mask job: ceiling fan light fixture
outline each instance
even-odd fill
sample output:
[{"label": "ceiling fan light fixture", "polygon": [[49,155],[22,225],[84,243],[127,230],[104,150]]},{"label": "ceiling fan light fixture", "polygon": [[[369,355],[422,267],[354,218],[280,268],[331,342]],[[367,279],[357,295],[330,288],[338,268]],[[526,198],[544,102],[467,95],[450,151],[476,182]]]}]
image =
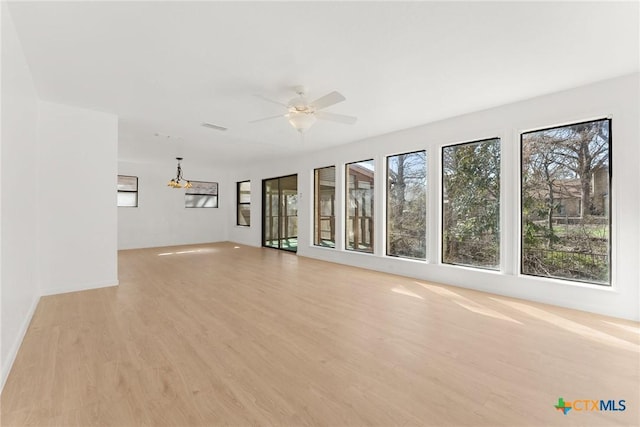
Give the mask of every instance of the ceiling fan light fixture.
[{"label": "ceiling fan light fixture", "polygon": [[310,113],[290,112],[288,116],[288,121],[298,132],[303,133],[305,132],[316,122],[316,118],[314,114]]},{"label": "ceiling fan light fixture", "polygon": [[286,104],[265,97],[257,94],[256,96],[266,101],[285,107],[287,110],[287,114],[278,115],[250,121],[249,123],[254,123],[283,117],[287,118],[291,126],[295,128],[302,135],[311,128],[317,119],[330,121],[347,124],[354,124],[357,119],[356,117],[322,111],[325,109],[347,99],[337,91],[330,92],[326,95],[309,102],[306,96],[306,89],[302,86],[297,86],[293,88],[298,96],[292,99]]}]

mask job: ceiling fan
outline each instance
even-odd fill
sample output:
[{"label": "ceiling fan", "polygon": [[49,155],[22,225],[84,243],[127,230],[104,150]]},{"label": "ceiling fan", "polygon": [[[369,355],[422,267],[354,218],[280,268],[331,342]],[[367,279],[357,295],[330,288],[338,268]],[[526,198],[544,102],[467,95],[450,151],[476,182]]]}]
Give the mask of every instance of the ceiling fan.
[{"label": "ceiling fan", "polygon": [[305,86],[295,86],[294,89],[298,96],[291,99],[287,104],[267,98],[261,95],[255,95],[266,101],[285,107],[287,111],[286,113],[251,121],[248,123],[252,123],[284,117],[288,119],[289,123],[300,133],[304,133],[314,124],[317,119],[330,121],[347,124],[354,124],[358,118],[351,116],[327,112],[322,110],[345,100],[346,98],[338,92],[334,91],[311,102],[307,99]]}]

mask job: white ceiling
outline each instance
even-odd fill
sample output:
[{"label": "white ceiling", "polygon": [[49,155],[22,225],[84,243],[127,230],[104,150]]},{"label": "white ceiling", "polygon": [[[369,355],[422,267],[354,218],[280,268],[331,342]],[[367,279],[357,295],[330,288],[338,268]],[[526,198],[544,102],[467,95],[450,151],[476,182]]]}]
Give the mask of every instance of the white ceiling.
[{"label": "white ceiling", "polygon": [[[538,3],[333,2],[76,2],[10,3],[10,9],[41,99],[114,113],[120,117],[120,159],[159,160],[179,156],[217,164],[315,150],[593,82],[639,70],[639,3],[575,2]],[[294,96],[292,85],[305,84],[312,99],[337,89],[348,99],[326,111],[359,116],[354,126],[318,121],[303,140],[284,118],[251,124],[247,121],[277,114],[282,108],[253,96],[259,94],[285,102]],[[229,127],[225,133],[200,127],[201,121]]]}]

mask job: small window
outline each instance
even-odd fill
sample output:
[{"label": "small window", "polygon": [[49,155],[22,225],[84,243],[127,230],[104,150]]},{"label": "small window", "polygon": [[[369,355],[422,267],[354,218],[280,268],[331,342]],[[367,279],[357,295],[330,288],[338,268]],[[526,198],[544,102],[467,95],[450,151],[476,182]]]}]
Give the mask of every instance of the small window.
[{"label": "small window", "polygon": [[185,196],[185,208],[218,208],[218,182],[190,181],[193,187],[186,189]]},{"label": "small window", "polygon": [[237,182],[237,225],[249,227],[250,225],[251,199],[251,185],[250,181],[245,181],[241,182]]},{"label": "small window", "polygon": [[117,207],[138,207],[138,177],[132,176],[118,175],[117,190]]}]

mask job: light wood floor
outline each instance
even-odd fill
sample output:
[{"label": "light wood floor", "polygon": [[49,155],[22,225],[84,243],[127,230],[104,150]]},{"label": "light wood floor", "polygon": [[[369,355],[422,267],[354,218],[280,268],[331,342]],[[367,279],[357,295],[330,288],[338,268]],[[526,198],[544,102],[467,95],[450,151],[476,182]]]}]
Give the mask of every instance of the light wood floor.
[{"label": "light wood floor", "polygon": [[[279,251],[224,243],[218,244],[124,251],[119,254],[120,286],[42,298],[2,395],[2,425],[152,426],[223,425],[382,425],[503,425],[507,426],[640,425],[639,324],[615,319],[312,260]],[[626,412],[569,412],[566,416],[554,408],[560,396],[566,400],[626,399]]]}]

